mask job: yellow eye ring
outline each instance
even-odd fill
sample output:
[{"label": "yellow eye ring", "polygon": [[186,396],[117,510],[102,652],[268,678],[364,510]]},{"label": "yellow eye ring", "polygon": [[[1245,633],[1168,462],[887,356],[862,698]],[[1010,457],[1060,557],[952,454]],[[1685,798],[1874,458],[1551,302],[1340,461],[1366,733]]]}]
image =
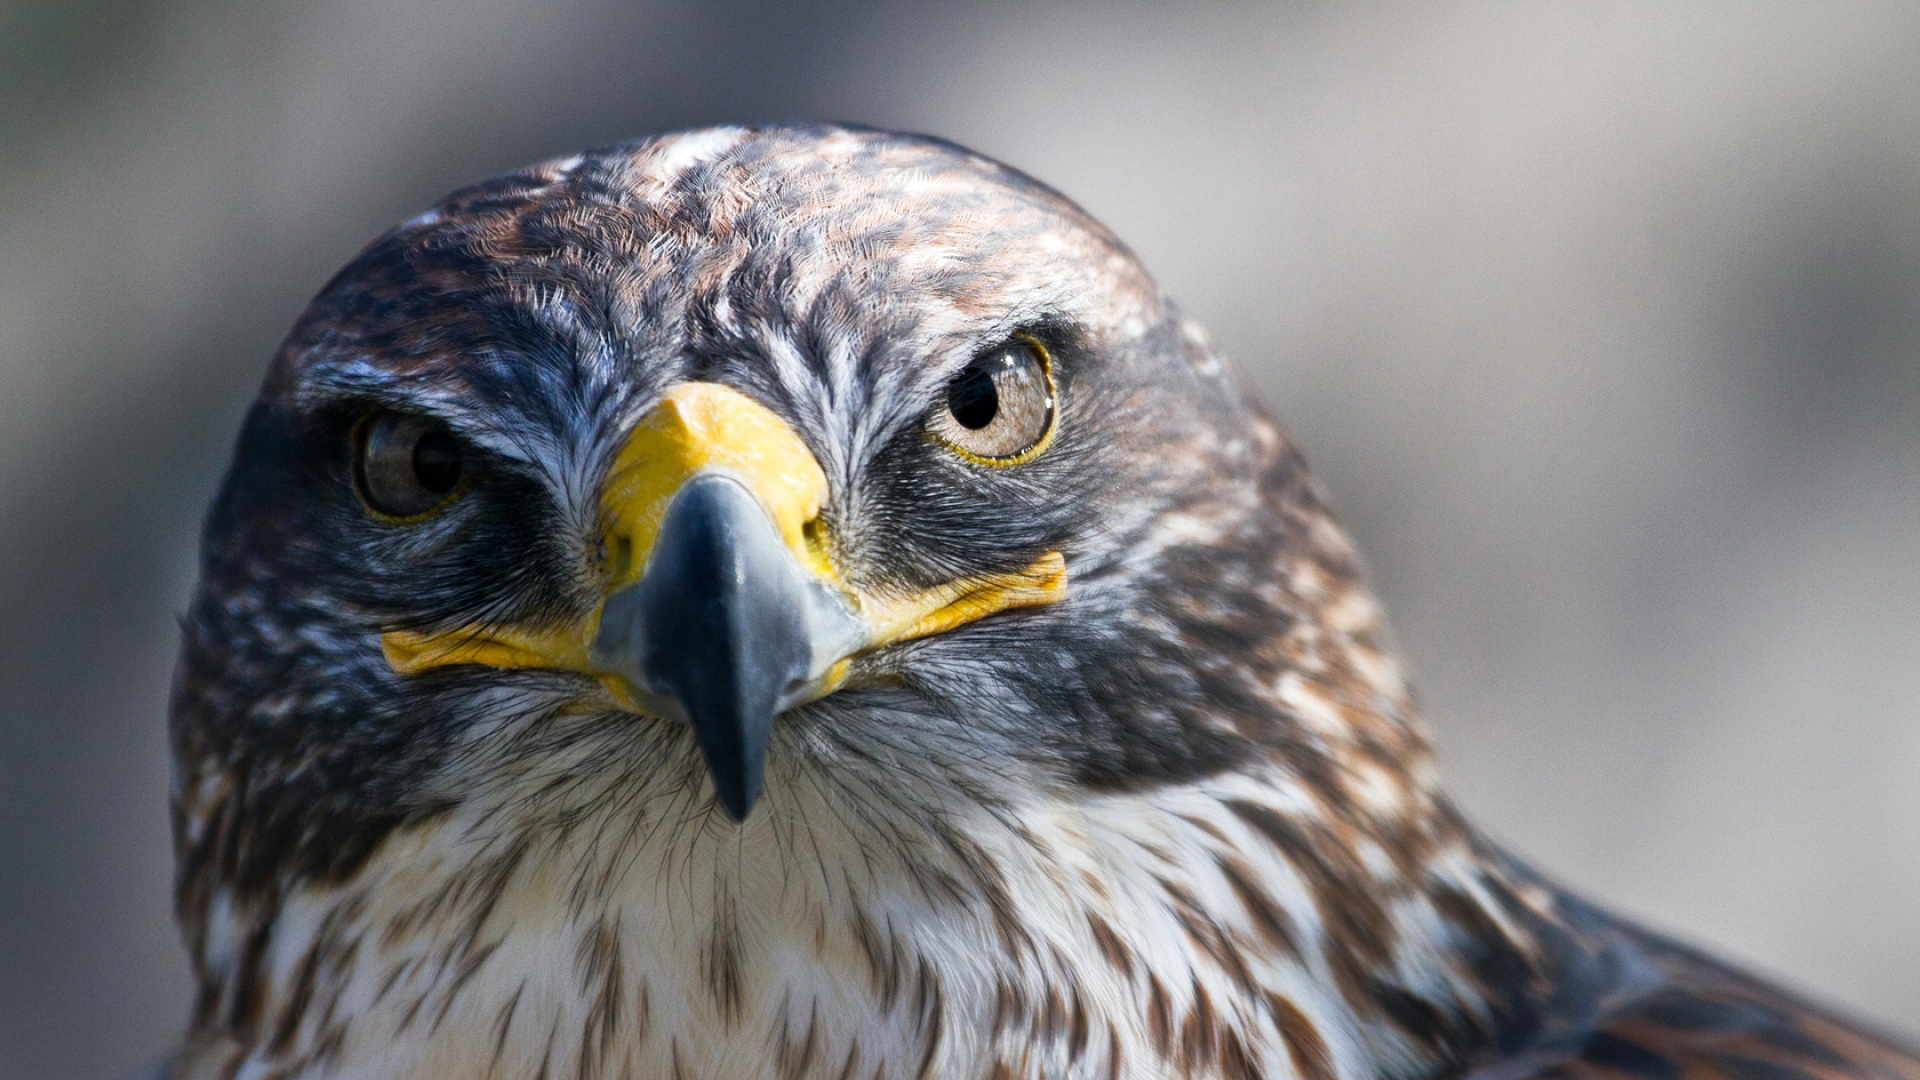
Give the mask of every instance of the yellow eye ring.
[{"label": "yellow eye ring", "polygon": [[928,435],[974,465],[1013,466],[1033,461],[1050,446],[1058,427],[1058,393],[1049,350],[1038,339],[1021,333],[995,349],[981,353],[946,384],[944,402],[927,418]]}]

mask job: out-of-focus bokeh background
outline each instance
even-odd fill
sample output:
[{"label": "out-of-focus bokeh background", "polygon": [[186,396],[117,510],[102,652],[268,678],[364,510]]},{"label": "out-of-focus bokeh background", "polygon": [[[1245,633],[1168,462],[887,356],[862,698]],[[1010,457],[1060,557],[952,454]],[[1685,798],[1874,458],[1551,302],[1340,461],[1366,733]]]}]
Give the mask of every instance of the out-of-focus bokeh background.
[{"label": "out-of-focus bokeh background", "polygon": [[198,520],[265,359],[306,298],[365,241],[457,184],[601,141],[720,120],[832,118],[935,132],[1015,163],[1062,188],[1112,224],[1211,328],[1298,437],[1368,552],[1418,677],[1460,801],[1497,834],[1589,893],[1887,1024],[1920,1032],[1920,5],[1861,2],[1374,3],[682,3],[669,0],[0,0],[0,1077],[124,1078],[162,1049],[182,1021],[188,981],[169,918],[163,705]]}]

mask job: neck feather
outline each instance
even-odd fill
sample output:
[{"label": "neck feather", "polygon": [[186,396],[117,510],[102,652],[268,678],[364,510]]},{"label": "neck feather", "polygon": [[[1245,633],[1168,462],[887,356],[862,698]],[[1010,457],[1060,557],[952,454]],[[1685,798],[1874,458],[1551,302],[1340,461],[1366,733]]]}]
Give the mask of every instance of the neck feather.
[{"label": "neck feather", "polygon": [[196,960],[206,988],[187,1078],[243,1065],[302,1073],[415,1077],[465,1075],[798,1077],[843,1075],[1295,1077],[1314,1080],[1425,1075],[1471,1051],[1511,1011],[1505,974],[1528,967],[1530,900],[1438,803],[1421,829],[1334,812],[1282,775],[1237,774],[1146,792],[1039,801],[979,814],[877,822],[859,810],[861,789],[774,779],[764,813],[740,830],[686,801],[641,821],[585,820],[561,839],[523,829],[503,807],[468,806],[397,832],[349,880],[240,901],[218,892]]}]

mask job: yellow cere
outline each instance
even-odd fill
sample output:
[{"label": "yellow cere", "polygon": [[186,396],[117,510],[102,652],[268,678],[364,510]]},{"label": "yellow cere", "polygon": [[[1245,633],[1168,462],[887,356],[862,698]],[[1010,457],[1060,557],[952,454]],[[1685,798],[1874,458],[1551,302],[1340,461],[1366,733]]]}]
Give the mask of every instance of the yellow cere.
[{"label": "yellow cere", "polygon": [[732,388],[712,383],[687,383],[673,389],[629,437],[612,465],[603,503],[607,517],[609,593],[638,582],[674,494],[697,473],[714,467],[733,473],[758,496],[791,552],[819,576],[832,576],[823,554],[808,547],[807,526],[816,519],[827,495],[826,477],[812,454],[790,427],[770,410]]}]

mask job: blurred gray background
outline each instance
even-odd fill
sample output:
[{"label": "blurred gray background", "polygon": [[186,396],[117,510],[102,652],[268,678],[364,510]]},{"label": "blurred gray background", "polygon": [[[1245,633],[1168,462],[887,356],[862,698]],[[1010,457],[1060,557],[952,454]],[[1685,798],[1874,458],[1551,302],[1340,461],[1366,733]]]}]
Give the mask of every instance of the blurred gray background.
[{"label": "blurred gray background", "polygon": [[1112,224],[1212,329],[1300,440],[1366,549],[1413,664],[1460,801],[1495,833],[1590,894],[1875,1019],[1920,1035],[1920,133],[1920,6],[1909,2],[1317,3],[686,4],[651,0],[331,0],[274,6],[230,0],[0,0],[0,1076],[124,1078],[163,1047],[182,1021],[188,983],[169,917],[163,706],[198,518],[266,357],[307,297],[365,241],[457,184],[600,141],[718,120],[833,118],[939,133],[1014,163],[1057,185]]}]

